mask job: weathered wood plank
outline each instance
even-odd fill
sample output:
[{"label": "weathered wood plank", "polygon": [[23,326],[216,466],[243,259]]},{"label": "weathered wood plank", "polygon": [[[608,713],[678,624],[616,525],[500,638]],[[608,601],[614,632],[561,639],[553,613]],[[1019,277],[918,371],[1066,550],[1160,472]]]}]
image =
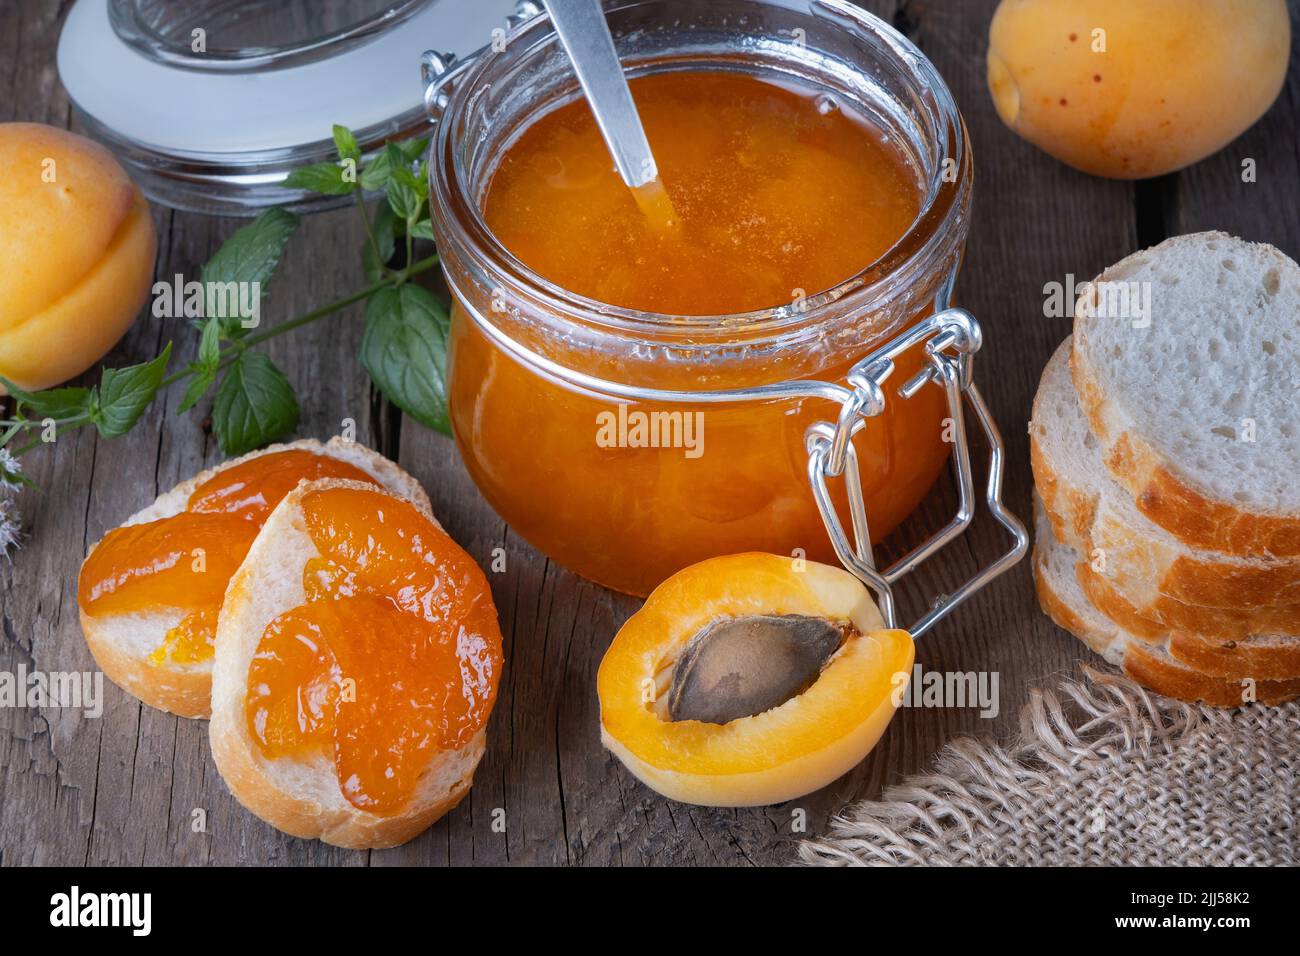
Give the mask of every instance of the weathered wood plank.
[{"label": "weathered wood plank", "polygon": [[[0,708],[0,853],[5,863],[81,863],[89,845],[86,823],[93,811],[101,721],[85,721],[67,712]],[[32,522],[31,541],[16,563],[0,562],[0,614],[4,638],[0,646],[0,669],[13,673],[20,666],[31,669],[48,667],[53,649],[66,646],[67,621],[76,614],[64,584],[75,571],[86,502],[84,483],[55,472],[49,455],[29,461],[30,475],[46,489],[59,486],[41,505],[66,516],[67,533],[48,545],[39,521]],[[69,105],[57,81],[53,51],[61,17],[55,5],[9,4],[0,9],[0,115],[62,125],[68,118]],[[93,461],[93,445],[73,440],[64,447],[64,458],[77,473],[88,471]],[[26,497],[24,509],[32,510],[33,496]],[[76,669],[86,665],[74,657]]]},{"label": "weathered wood plank", "polygon": [[[782,862],[793,852],[792,810],[802,810],[813,834],[844,804],[924,766],[941,743],[960,733],[1011,732],[1028,688],[1073,672],[1087,651],[1039,614],[1024,564],[921,642],[917,659],[929,670],[999,672],[1001,713],[985,721],[974,708],[904,709],[867,762],[833,785],[791,805],[754,810],[715,810],[670,804],[637,782],[601,748],[593,679],[611,635],[640,603],[583,581],[530,548],[483,502],[448,439],[400,417],[374,394],[356,363],[360,309],[270,344],[269,352],[298,388],[304,411],[300,434],[326,438],[354,419],[359,440],[394,456],[424,484],[444,525],[486,569],[503,548],[506,566],[489,574],[506,641],[507,664],[485,758],[465,802],[419,839],[393,850],[357,854],[287,837],[244,812],[230,797],[211,763],[204,724],[155,713],[106,683],[104,716],[96,721],[60,710],[0,709],[0,864],[67,863],[390,865],[409,864],[742,865]],[[957,298],[983,322],[988,339],[976,373],[1008,443],[1007,499],[1016,513],[1027,518],[1030,485],[1025,424],[1041,367],[1071,322],[1043,315],[1044,284],[1088,277],[1163,232],[1219,227],[1300,253],[1297,117],[1300,112],[1300,66],[1294,59],[1285,95],[1261,123],[1222,153],[1175,177],[1136,187],[1077,174],[1015,137],[996,117],[983,80],[990,1],[881,0],[868,5],[918,41],[950,83],[967,118],[976,154],[976,196],[971,239]],[[30,457],[26,466],[45,491],[25,499],[29,542],[11,564],[0,561],[0,669],[85,670],[93,665],[80,635],[72,583],[86,546],[162,490],[222,457],[203,425],[204,409],[176,417],[179,393],[173,388],[132,433],[110,443],[81,431]],[[71,113],[54,71],[54,45],[67,4],[0,4],[0,118],[67,124]],[[346,210],[305,221],[272,286],[265,321],[293,316],[358,287],[358,229]],[[158,210],[158,275],[191,277],[238,223]],[[963,542],[926,566],[903,590],[903,603],[918,609],[932,593],[951,589],[1006,543],[992,521],[980,521]],[[117,364],[150,358],[168,338],[176,340],[178,361],[193,354],[196,336],[181,324],[143,318],[108,358]],[[954,504],[946,483],[887,546],[895,553],[946,519]],[[1241,183],[1240,161],[1256,158],[1260,181]],[[206,812],[206,833],[190,828],[196,808]]]}]

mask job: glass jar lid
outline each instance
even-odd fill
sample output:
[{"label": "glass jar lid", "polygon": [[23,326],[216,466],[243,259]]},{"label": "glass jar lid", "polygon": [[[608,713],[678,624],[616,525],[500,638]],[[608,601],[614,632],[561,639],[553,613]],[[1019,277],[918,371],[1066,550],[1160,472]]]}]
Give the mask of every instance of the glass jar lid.
[{"label": "glass jar lid", "polygon": [[352,128],[364,153],[389,140],[419,135],[428,128],[419,73],[420,54],[429,48],[466,55],[486,45],[516,8],[516,0],[474,0],[473,4],[438,0],[348,0],[328,4],[308,0],[79,0],[67,16],[58,47],[58,71],[82,124],[115,152],[150,199],[173,208],[229,215],[253,215],[270,205],[289,205],[303,212],[338,204],[339,199],[283,189],[280,184],[293,168],[335,157],[331,128],[335,122]]},{"label": "glass jar lid", "polygon": [[229,0],[225,4],[204,0],[108,0],[108,17],[116,35],[148,58],[199,71],[246,71],[301,63],[331,55],[374,37],[430,5],[433,0],[350,0],[344,3],[314,4],[309,17],[301,3],[266,3],[261,0]]}]

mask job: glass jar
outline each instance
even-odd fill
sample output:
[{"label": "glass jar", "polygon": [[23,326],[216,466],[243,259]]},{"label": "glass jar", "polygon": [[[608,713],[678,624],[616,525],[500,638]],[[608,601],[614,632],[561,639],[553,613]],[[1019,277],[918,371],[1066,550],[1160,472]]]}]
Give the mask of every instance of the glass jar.
[{"label": "glass jar", "polygon": [[[641,596],[674,571],[710,556],[754,550],[836,560],[809,486],[805,432],[814,421],[835,421],[841,408],[831,399],[800,397],[728,403],[628,400],[626,388],[697,392],[805,380],[836,382],[867,352],[947,304],[967,235],[972,173],[966,130],[949,91],[930,62],[907,40],[866,12],[838,0],[617,0],[604,6],[621,58],[631,77],[663,70],[737,71],[817,89],[853,105],[901,146],[924,180],[922,210],[903,237],[880,259],[840,284],[778,308],[727,316],[672,316],[621,309],[573,294],[530,270],[493,237],[480,212],[491,174],[516,134],[538,116],[580,95],[570,65],[544,13],[518,24],[500,43],[433,80],[425,95],[438,124],[429,156],[433,227],[453,296],[448,388],[454,434],[469,471],[488,501],[513,528],[547,555],[594,582]],[[889,532],[917,506],[949,458],[943,390],[928,387],[905,399],[894,395],[854,438],[873,540]],[[925,362],[923,342],[898,358],[894,374],[909,380]]]}]

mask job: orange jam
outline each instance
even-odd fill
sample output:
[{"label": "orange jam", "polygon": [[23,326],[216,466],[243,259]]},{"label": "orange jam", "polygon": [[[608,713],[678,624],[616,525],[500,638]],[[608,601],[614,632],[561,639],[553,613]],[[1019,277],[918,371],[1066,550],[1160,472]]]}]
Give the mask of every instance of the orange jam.
[{"label": "orange jam", "polygon": [[[647,75],[630,82],[675,217],[666,226],[647,218],[618,176],[585,100],[573,101],[540,116],[506,147],[481,199],[484,222],[522,265],[573,294],[658,317],[651,344],[666,353],[697,346],[709,334],[720,344],[710,357],[692,362],[654,359],[642,343],[593,348],[574,337],[548,333],[471,291],[472,306],[525,346],[582,373],[648,388],[691,390],[737,388],[804,378],[838,381],[877,342],[871,329],[888,325],[890,334],[931,310],[938,279],[921,286],[893,317],[862,316],[855,330],[805,338],[799,347],[744,350],[756,320],[728,316],[797,303],[853,278],[892,249],[917,218],[924,196],[921,173],[895,140],[848,103],[807,87],[775,84],[740,73],[690,71]],[[525,537],[558,561],[607,586],[643,595],[676,570],[710,556],[756,550],[835,560],[808,486],[805,432],[811,422],[835,418],[839,406],[813,399],[725,405],[629,404],[560,384],[507,356],[458,307],[453,311],[450,380],[452,425],[471,473],[491,504]],[[914,509],[947,459],[941,424],[946,406],[940,389],[927,387],[910,400],[897,399],[857,437],[873,537],[884,535]],[[919,347],[899,358],[891,385],[904,383],[925,360]],[[670,429],[672,448],[654,440],[656,423]],[[690,324],[682,316],[720,318]]]},{"label": "orange jam", "polygon": [[849,110],[818,108],[818,99],[785,87],[731,74],[669,73],[632,80],[632,90],[676,217],[665,229],[646,216],[617,173],[584,99],[550,112],[528,128],[510,148],[493,175],[484,206],[484,219],[497,238],[526,265],[565,289],[605,303],[648,312],[688,315],[723,315],[779,306],[835,286],[877,259],[900,238],[919,212],[921,193],[916,170],[881,134]]},{"label": "orange jam", "polygon": [[491,594],[481,569],[449,536],[411,505],[382,493],[347,488],[308,492],[301,502],[307,530],[319,553],[302,571],[307,602],[280,615],[265,628],[248,672],[245,712],[248,730],[266,758],[300,757],[323,753],[333,758],[342,794],[354,807],[383,816],[397,813],[407,804],[434,753],[464,747],[485,724],[493,704],[502,662],[501,638]]},{"label": "orange jam", "polygon": [[148,659],[153,663],[193,664],[211,658],[217,619],[228,581],[243,560],[264,521],[277,504],[301,481],[330,477],[375,482],[366,472],[339,459],[302,450],[290,450],[258,456],[221,471],[192,491],[185,510],[169,518],[120,527],[108,533],[82,565],[77,596],[81,610],[92,617],[147,612],[164,608],[181,608],[187,612]]}]

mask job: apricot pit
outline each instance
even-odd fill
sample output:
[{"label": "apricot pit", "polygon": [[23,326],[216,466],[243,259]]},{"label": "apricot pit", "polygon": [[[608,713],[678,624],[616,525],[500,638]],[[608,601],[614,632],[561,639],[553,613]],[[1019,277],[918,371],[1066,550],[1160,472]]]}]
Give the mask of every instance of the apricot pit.
[{"label": "apricot pit", "polygon": [[757,615],[720,619],[708,625],[692,638],[674,669],[668,708],[670,720],[691,720],[719,724],[765,712],[805,692],[815,681],[833,654],[843,645],[849,625],[833,623],[823,618],[792,615]]}]

